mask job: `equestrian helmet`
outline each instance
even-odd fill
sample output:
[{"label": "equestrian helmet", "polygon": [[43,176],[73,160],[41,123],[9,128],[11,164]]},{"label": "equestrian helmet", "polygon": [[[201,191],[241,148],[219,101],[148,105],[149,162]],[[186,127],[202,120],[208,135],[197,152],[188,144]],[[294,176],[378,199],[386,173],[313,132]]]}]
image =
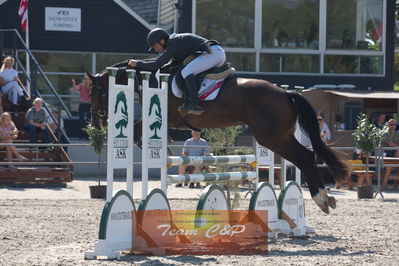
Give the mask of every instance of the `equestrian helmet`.
[{"label": "equestrian helmet", "polygon": [[170,37],[169,36],[168,32],[161,28],[155,28],[148,33],[147,38],[147,42],[150,47],[150,48],[155,45],[155,44],[160,42],[161,38],[166,40]]}]

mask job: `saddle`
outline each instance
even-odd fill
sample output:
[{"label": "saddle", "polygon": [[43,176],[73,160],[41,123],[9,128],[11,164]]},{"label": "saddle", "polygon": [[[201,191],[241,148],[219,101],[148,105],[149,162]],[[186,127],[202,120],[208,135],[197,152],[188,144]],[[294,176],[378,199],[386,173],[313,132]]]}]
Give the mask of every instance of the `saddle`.
[{"label": "saddle", "polygon": [[[201,83],[202,85],[204,80],[219,80],[224,79],[234,74],[235,73],[235,69],[234,68],[230,66],[230,62],[227,62],[221,66],[215,67],[200,73],[200,74],[196,75],[197,85],[198,83],[198,89],[200,89],[201,85]],[[184,65],[178,69],[175,74],[175,78],[177,86],[180,88],[185,88],[185,82],[182,76],[181,77],[181,72],[183,68],[185,65]],[[195,57],[191,58],[194,59]]]}]

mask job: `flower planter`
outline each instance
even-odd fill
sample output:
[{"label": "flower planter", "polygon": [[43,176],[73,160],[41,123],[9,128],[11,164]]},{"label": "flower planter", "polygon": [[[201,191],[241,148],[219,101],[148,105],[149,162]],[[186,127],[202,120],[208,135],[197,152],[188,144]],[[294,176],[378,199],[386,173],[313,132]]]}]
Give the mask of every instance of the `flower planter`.
[{"label": "flower planter", "polygon": [[104,199],[106,198],[107,186],[105,185],[98,185],[94,186],[89,186],[90,192],[91,199],[92,198],[100,199]]},{"label": "flower planter", "polygon": [[369,199],[373,198],[373,187],[368,185],[363,185],[365,186],[358,186],[357,190],[358,198],[361,199]]}]

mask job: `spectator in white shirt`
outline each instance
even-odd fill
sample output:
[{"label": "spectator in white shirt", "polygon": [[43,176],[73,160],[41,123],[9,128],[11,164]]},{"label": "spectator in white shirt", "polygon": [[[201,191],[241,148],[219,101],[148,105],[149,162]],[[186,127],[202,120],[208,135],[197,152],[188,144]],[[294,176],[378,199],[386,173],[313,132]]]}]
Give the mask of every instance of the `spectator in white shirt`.
[{"label": "spectator in white shirt", "polygon": [[320,129],[320,135],[322,139],[325,143],[328,143],[331,139],[331,134],[330,130],[328,126],[325,122],[323,118],[324,117],[318,116],[318,120]]},{"label": "spectator in white shirt", "polygon": [[0,70],[0,82],[2,93],[6,95],[7,96],[9,101],[14,105],[12,109],[16,109],[16,105],[18,104],[18,98],[23,95],[23,91],[21,87],[18,82],[19,80],[17,70],[13,69],[14,63],[14,59],[11,57],[6,57],[2,66]]}]

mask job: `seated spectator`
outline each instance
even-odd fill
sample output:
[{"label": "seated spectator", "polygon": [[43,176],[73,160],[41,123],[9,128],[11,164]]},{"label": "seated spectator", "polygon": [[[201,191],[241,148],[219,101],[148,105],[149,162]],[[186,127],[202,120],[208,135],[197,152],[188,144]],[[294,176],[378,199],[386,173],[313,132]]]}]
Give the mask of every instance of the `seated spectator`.
[{"label": "seated spectator", "polygon": [[[207,155],[211,154],[209,152],[208,145],[207,141],[201,138],[200,139],[201,132],[196,131],[192,130],[191,132],[192,136],[192,138],[186,140],[184,144],[184,149],[183,147],[182,154],[184,156],[200,156]],[[196,174],[200,172],[200,166],[181,165],[179,168],[179,174]],[[197,188],[201,188],[199,181],[195,184]],[[190,188],[194,188],[194,183],[190,183]],[[177,184],[176,187],[180,187],[183,185],[181,184]],[[197,147],[191,147],[193,146],[199,146]]]},{"label": "seated spectator", "polygon": [[[6,112],[5,112],[0,115],[0,142],[3,143],[12,143],[16,139],[18,135],[18,131],[13,122],[10,114]],[[15,146],[0,146],[0,149],[6,149],[8,162],[12,162],[13,154],[20,161],[24,161],[28,160],[28,159],[18,153]],[[7,165],[11,168],[14,168],[15,166],[11,164]]]},{"label": "seated spectator", "polygon": [[318,116],[318,120],[320,129],[320,135],[322,139],[325,143],[328,143],[331,139],[331,132],[328,126],[324,120],[322,116]]},{"label": "seated spectator", "polygon": [[373,124],[378,128],[381,129],[383,129],[386,122],[385,123],[386,115],[385,113],[378,113],[376,119]]},{"label": "seated spectator", "polygon": [[3,95],[4,93],[8,98],[8,99],[12,105],[12,110],[14,111],[18,111],[17,106],[19,97],[23,97],[24,96],[23,91],[18,82],[19,80],[17,70],[13,69],[14,63],[14,59],[11,57],[6,57],[2,66],[0,70],[0,78],[1,76],[0,84]]},{"label": "seated spectator", "polygon": [[[52,113],[56,121],[54,121],[49,115],[49,119],[48,123],[50,127],[56,136],[57,136],[57,134],[60,130],[61,127],[64,131],[64,121],[62,117],[60,117],[59,112],[60,111],[56,108],[52,108]],[[61,124],[60,125],[60,127],[57,126],[57,123]]]},{"label": "seated spectator", "polygon": [[4,111],[2,103],[2,95],[0,92],[0,116]]},{"label": "seated spectator", "polygon": [[47,127],[47,124],[49,120],[49,116],[46,112],[44,108],[42,106],[43,102],[40,98],[36,98],[33,102],[33,107],[30,108],[27,112],[26,117],[25,128],[29,133],[30,142],[33,143],[37,143],[36,134],[37,133],[39,132],[43,132],[43,141],[44,143],[48,143],[50,142],[49,131]]},{"label": "seated spectator", "polygon": [[[392,119],[391,118],[388,122],[388,127],[385,131],[383,135],[382,146],[385,147],[399,147],[399,137],[397,132],[396,131],[396,127],[397,125],[396,120]],[[388,180],[392,170],[392,167],[387,167],[386,166],[384,175],[382,179],[382,190],[386,190],[387,188]],[[385,152],[387,157],[399,157],[399,149],[395,149],[397,150],[386,150]]]},{"label": "seated spectator", "polygon": [[[50,116],[48,123],[51,129],[56,137],[58,141],[58,143],[67,143],[65,138],[63,134],[62,136],[61,128],[65,133],[64,123],[64,119],[61,116],[59,111],[57,108],[53,108],[52,111],[52,113],[56,121],[56,123]],[[64,147],[64,150],[67,151],[67,147]],[[59,123],[59,126],[57,126],[57,123]]]}]

